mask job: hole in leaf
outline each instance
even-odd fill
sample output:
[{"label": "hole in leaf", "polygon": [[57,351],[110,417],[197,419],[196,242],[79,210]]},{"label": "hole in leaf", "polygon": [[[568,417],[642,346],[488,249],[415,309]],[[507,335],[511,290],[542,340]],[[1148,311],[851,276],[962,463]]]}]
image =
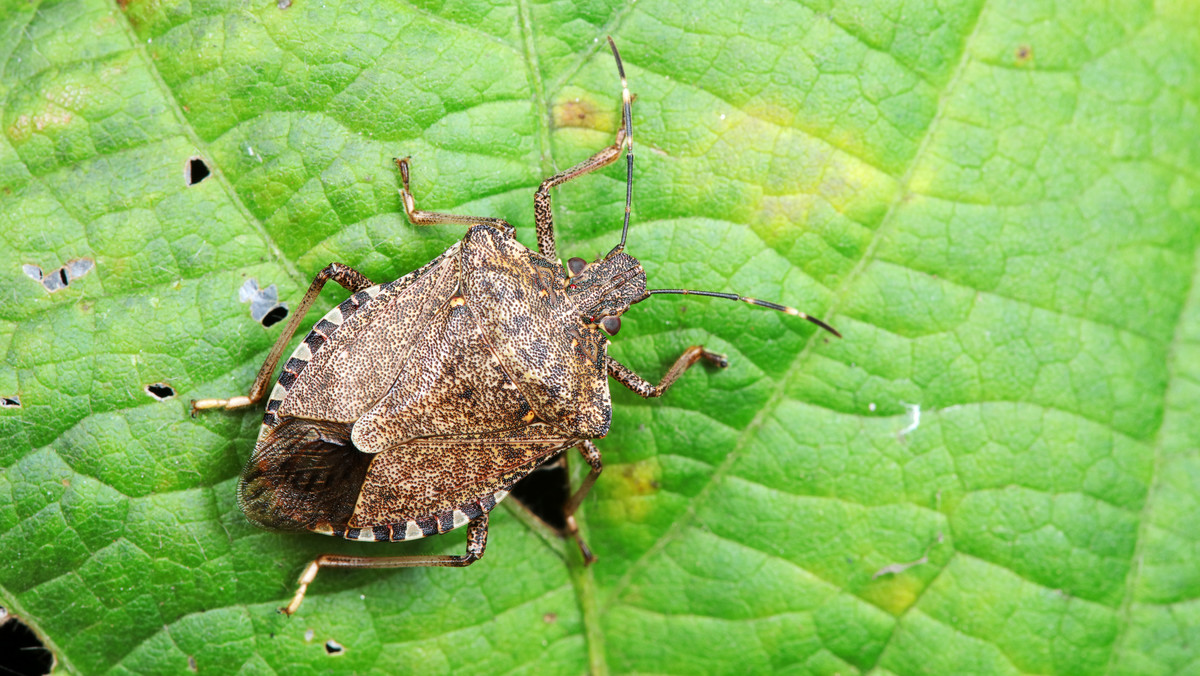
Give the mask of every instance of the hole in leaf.
[{"label": "hole in leaf", "polygon": [[68,287],[74,281],[86,275],[95,265],[91,259],[83,258],[69,261],[58,269],[46,273],[38,265],[26,264],[22,265],[22,271],[30,278],[42,284],[47,291],[52,293]]},{"label": "hole in leaf", "polygon": [[264,327],[269,327],[277,323],[287,317],[288,311],[286,307],[282,305],[278,305],[270,310],[263,318],[261,322]]},{"label": "hole in leaf", "polygon": [[336,655],[341,653],[344,651],[344,647],[339,643],[331,639],[326,642],[325,647],[328,654],[332,655]]},{"label": "hole in leaf", "polygon": [[201,157],[192,157],[187,162],[185,166],[185,179],[188,186],[196,185],[204,180],[210,175],[210,171]]},{"label": "hole in leaf", "polygon": [[561,456],[557,460],[541,467],[528,475],[512,488],[510,497],[519,501],[536,516],[552,528],[561,532],[565,530],[567,525],[564,513],[564,507],[570,497],[566,465]]},{"label": "hole in leaf", "polygon": [[278,292],[274,283],[261,290],[255,278],[249,278],[239,290],[239,299],[243,302],[250,302],[250,314],[254,320],[259,322],[265,327],[270,327],[288,316],[287,304],[278,303]]},{"label": "hole in leaf", "polygon": [[0,408],[19,408],[22,406],[18,396],[14,396],[10,397],[0,397]]},{"label": "hole in leaf", "polygon": [[19,674],[25,676],[39,676],[51,673],[55,665],[54,656],[43,644],[30,627],[9,613],[6,608],[0,606],[0,662],[6,674]]},{"label": "hole in leaf", "polygon": [[175,390],[167,384],[163,383],[154,383],[146,386],[145,391],[151,396],[159,400],[164,400],[175,396]]}]

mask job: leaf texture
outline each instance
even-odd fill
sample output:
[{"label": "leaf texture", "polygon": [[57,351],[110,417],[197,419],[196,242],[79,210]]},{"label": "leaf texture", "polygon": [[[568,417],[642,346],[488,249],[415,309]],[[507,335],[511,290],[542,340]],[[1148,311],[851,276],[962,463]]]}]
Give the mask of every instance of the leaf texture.
[{"label": "leaf texture", "polygon": [[[409,2],[4,0],[0,5],[0,381],[0,548],[0,603],[41,632],[65,673],[421,673],[1170,674],[1200,670],[1200,144],[1200,16],[1190,2],[881,1]],[[635,95],[636,200],[628,250],[644,262],[652,286],[724,290],[795,305],[839,327],[840,341],[790,317],[717,300],[659,297],[631,309],[610,353],[653,381],[691,344],[728,354],[728,370],[692,369],[662,400],[644,401],[614,384],[613,432],[599,443],[607,467],[580,518],[599,562],[585,570],[573,550],[504,509],[494,513],[487,557],[467,569],[322,572],[297,617],[276,615],[306,560],[325,551],[365,554],[462,553],[463,531],[415,543],[373,546],[255,530],[238,511],[233,490],[258,428],[258,412],[187,416],[187,399],[244,393],[282,326],[262,327],[238,295],[249,278],[293,309],[315,272],[337,260],[383,282],[421,266],[463,235],[454,225],[415,229],[404,220],[391,157],[410,156],[419,207],[506,219],[534,246],[531,197],[540,181],[610,143],[619,124],[620,88],[604,36],[617,39]],[[592,258],[618,241],[625,174],[621,163],[554,192],[559,255]],[[211,173],[189,186],[194,158]],[[163,401],[145,390],[154,383],[175,391]],[[317,310],[345,296],[327,288]]]}]

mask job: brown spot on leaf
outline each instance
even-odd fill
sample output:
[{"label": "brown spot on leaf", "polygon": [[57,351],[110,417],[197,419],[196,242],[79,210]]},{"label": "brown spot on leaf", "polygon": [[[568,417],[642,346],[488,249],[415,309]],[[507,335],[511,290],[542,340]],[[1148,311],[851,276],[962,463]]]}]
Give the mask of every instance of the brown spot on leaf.
[{"label": "brown spot on leaf", "polygon": [[560,128],[572,127],[608,130],[607,119],[603,122],[597,119],[597,108],[594,102],[580,98],[575,98],[555,104],[553,108],[553,119],[555,127]]},{"label": "brown spot on leaf", "polygon": [[1024,65],[1032,61],[1033,55],[1032,48],[1028,45],[1019,45],[1015,51],[1015,58],[1017,65]]}]

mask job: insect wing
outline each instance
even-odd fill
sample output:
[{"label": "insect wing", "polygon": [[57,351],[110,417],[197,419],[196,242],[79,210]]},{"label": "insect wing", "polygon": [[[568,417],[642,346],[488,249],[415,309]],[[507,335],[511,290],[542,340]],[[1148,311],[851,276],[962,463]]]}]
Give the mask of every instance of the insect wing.
[{"label": "insect wing", "polygon": [[294,367],[298,372],[291,384],[286,384],[287,394],[277,415],[346,422],[354,422],[379,401],[391,388],[402,365],[411,358],[418,344],[413,339],[456,291],[458,283],[458,252],[461,244],[455,244],[440,257],[412,275],[383,286],[376,297],[350,314],[339,309],[332,310],[315,328],[314,332],[324,330],[328,337],[311,355],[306,364],[294,356],[284,368]]},{"label": "insect wing", "polygon": [[360,452],[350,442],[350,424],[285,417],[275,426],[265,431],[243,473],[238,489],[239,506],[250,519],[266,527],[283,530],[324,530],[322,525],[345,523],[351,516],[370,466],[371,456]]},{"label": "insect wing", "polygon": [[401,524],[433,515],[452,519],[455,510],[471,518],[482,511],[489,511],[511,486],[549,458],[561,451],[577,444],[578,440],[564,438],[552,428],[542,423],[506,432],[413,440],[401,447],[376,454],[366,478],[350,526],[357,528],[372,528],[387,524]]}]

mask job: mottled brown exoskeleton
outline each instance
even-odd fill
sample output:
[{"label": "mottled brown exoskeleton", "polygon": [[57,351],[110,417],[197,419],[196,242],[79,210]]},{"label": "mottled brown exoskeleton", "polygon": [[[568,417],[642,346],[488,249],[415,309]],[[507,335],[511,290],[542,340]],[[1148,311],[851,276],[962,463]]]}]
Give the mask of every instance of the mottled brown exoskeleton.
[{"label": "mottled brown exoskeleton", "polygon": [[[543,182],[533,197],[539,252],[529,250],[515,239],[513,227],[501,219],[417,211],[410,188],[408,159],[398,160],[404,209],[413,225],[456,224],[469,226],[466,236],[428,264],[397,280],[379,286],[348,266],[333,262],[318,274],[265,361],[248,396],[194,401],[193,409],[249,407],[263,398],[285,346],[330,278],[353,294],[321,319],[285,363],[270,396],[255,449],[241,476],[237,500],[249,519],[271,529],[315,532],[360,541],[400,541],[425,537],[468,525],[466,555],[373,557],[324,555],[309,563],[285,612],[294,613],[321,567],[368,568],[470,565],[484,554],[490,512],[518,480],[566,449],[578,448],[591,470],[565,506],[569,530],[577,536],[572,515],[602,470],[601,454],[592,440],[607,435],[611,418],[608,376],[644,397],[659,397],[700,358],[723,367],[728,360],[699,346],[689,347],[656,386],[607,355],[607,335],[617,334],[624,311],[654,294],[696,294],[739,300],[802,317],[835,334],[831,327],[792,308],[731,294],[677,289],[648,290],[642,265],[624,251],[629,224],[633,164],[631,100],[617,48],[609,39],[622,83],[622,122],[614,143],[580,164]],[[593,264],[573,257],[564,268],[556,257],[549,189],[614,162],[625,150],[627,169],[627,198],[621,242]],[[592,557],[579,539],[586,560]]]}]

